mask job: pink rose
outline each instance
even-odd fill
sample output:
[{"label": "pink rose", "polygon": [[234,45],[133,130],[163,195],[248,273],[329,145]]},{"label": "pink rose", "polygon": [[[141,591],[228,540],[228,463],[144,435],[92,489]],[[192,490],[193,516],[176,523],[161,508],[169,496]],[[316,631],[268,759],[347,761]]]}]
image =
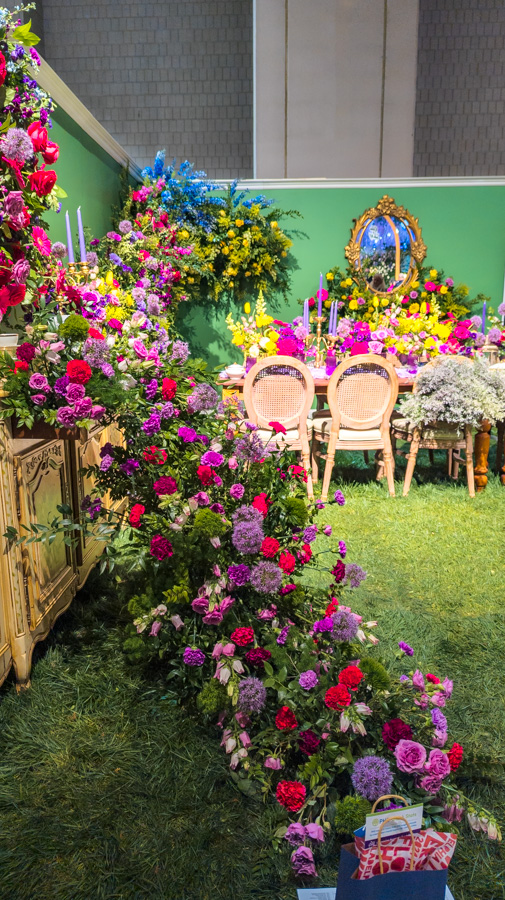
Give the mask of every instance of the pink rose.
[{"label": "pink rose", "polygon": [[148,355],[148,352],[142,340],[135,340],[133,343],[133,349],[137,356],[142,359],[146,359]]},{"label": "pink rose", "polygon": [[203,622],[206,624],[220,624],[223,619],[223,615],[218,605],[217,605],[203,617]]},{"label": "pink rose", "polygon": [[394,754],[396,758],[397,766],[399,770],[408,773],[417,773],[423,771],[426,760],[426,751],[424,747],[417,742],[403,739],[401,739],[394,750]]},{"label": "pink rose", "polygon": [[265,759],[264,766],[270,769],[275,770],[279,770],[283,767],[280,759],[269,756]]},{"label": "pink rose", "polygon": [[439,791],[442,784],[442,779],[434,775],[426,775],[420,782],[420,787],[428,793],[431,794],[435,794]]},{"label": "pink rose", "polygon": [[36,405],[42,405],[46,402],[47,398],[45,394],[33,394],[35,395],[31,395],[31,401]]},{"label": "pink rose", "polygon": [[435,749],[430,752],[429,759],[425,767],[425,770],[428,774],[433,775],[442,779],[449,775],[451,770],[448,756],[440,749]]},{"label": "pink rose", "polygon": [[194,600],[193,600],[191,605],[193,610],[202,615],[207,613],[209,606],[208,597],[198,597]]}]

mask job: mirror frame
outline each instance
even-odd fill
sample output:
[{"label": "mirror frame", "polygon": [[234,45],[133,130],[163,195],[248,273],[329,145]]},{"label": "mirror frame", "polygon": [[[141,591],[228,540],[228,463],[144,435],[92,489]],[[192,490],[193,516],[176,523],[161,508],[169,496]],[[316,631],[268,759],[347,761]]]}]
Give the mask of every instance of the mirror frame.
[{"label": "mirror frame", "polygon": [[[354,225],[351,229],[351,238],[345,249],[345,255],[354,271],[354,277],[357,282],[361,273],[360,256],[361,242],[365,226],[374,219],[391,216],[403,220],[413,238],[411,242],[411,256],[407,278],[395,290],[407,291],[417,276],[417,267],[420,266],[426,255],[427,248],[422,239],[422,235],[418,220],[405,207],[397,205],[394,199],[385,194],[379,201],[376,206],[366,210],[358,219],[354,219]],[[380,297],[387,297],[392,292],[376,291],[368,284],[368,289]]]}]

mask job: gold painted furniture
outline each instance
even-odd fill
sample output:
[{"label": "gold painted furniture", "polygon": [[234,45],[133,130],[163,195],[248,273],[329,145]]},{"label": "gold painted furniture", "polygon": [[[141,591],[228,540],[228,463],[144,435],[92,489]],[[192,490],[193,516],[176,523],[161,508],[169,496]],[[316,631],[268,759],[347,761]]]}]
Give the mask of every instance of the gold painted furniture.
[{"label": "gold painted furniture", "polygon": [[[309,498],[313,499],[313,490],[310,469],[310,452],[308,426],[308,414],[311,408],[315,394],[314,380],[306,365],[291,357],[284,356],[262,358],[251,369],[244,379],[244,400],[248,420],[259,427],[258,434],[264,443],[276,444],[301,453],[302,463],[308,474],[307,489]],[[272,420],[285,426],[287,434],[274,435],[269,424]]]}]

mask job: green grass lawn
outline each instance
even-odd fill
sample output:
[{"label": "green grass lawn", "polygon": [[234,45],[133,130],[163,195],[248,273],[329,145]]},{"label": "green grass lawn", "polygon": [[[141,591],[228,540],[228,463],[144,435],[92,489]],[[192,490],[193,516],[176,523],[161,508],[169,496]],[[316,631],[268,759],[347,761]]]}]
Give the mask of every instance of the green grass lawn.
[{"label": "green grass lawn", "polygon": [[[169,705],[155,673],[142,675],[127,663],[121,651],[123,625],[114,592],[93,579],[39,651],[31,689],[19,697],[11,683],[0,689],[0,895],[3,900],[244,900],[296,900],[287,857],[272,857],[268,839],[275,824],[276,809],[261,806],[237,793],[227,776],[227,766],[216,737],[200,725],[195,714]],[[461,789],[495,809],[505,824],[505,580],[503,572],[505,488],[492,478],[485,493],[470,501],[462,478],[456,487],[443,476],[442,454],[436,471],[427,468],[423,453],[409,498],[389,498],[384,484],[376,484],[359,454],[339,457],[336,474],[347,499],[345,507],[330,506],[319,517],[334,526],[334,540],[346,539],[349,561],[360,563],[370,575],[353,596],[353,609],[378,621],[382,652],[400,672],[396,642],[403,638],[415,648],[418,667],[454,678],[455,689],[448,713],[452,733],[465,747]],[[459,843],[449,879],[456,900],[498,900],[505,897],[505,852],[479,835],[467,834]],[[325,884],[336,883],[336,846],[332,846],[320,870]],[[320,582],[325,573],[313,572],[308,576]]]}]

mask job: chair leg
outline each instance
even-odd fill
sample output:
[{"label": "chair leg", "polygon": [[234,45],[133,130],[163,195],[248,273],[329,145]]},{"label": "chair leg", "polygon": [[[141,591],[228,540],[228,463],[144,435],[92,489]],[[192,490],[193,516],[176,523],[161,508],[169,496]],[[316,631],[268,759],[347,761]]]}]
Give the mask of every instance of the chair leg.
[{"label": "chair leg", "polygon": [[459,471],[460,461],[459,456],[457,451],[453,455],[453,463],[452,476],[453,480],[457,481],[459,476]]},{"label": "chair leg", "polygon": [[429,457],[430,465],[434,466],[434,452],[431,448],[429,451]]},{"label": "chair leg", "polygon": [[327,499],[334,462],[336,442],[337,440],[337,435],[331,432],[328,444],[322,490],[321,499],[324,503]]},{"label": "chair leg", "polygon": [[311,462],[312,478],[313,484],[318,484],[318,466],[320,453],[317,448],[318,443],[315,438],[313,438],[311,448],[312,451],[311,456]]},{"label": "chair leg", "polygon": [[453,461],[453,453],[452,449],[448,449],[448,475],[450,476],[452,475]]},{"label": "chair leg", "polygon": [[369,452],[366,450],[364,450],[363,453],[365,464],[369,465]]},{"label": "chair leg", "polygon": [[385,444],[383,452],[383,462],[387,480],[389,492],[391,496],[395,496],[394,476],[393,457],[391,444],[389,440],[385,440]]},{"label": "chair leg", "polygon": [[310,500],[314,499],[312,475],[310,465],[310,449],[308,439],[301,436],[301,443],[302,445],[301,450],[302,464],[307,473],[307,493]]},{"label": "chair leg", "polygon": [[406,470],[403,491],[403,496],[407,496],[409,491],[415,467],[420,440],[419,434],[415,434],[411,443],[409,452],[407,456],[408,462]]},{"label": "chair leg", "polygon": [[470,497],[475,497],[475,483],[474,478],[473,455],[473,441],[471,428],[467,426],[465,429],[465,436],[466,446],[465,450],[467,479],[468,488]]}]

